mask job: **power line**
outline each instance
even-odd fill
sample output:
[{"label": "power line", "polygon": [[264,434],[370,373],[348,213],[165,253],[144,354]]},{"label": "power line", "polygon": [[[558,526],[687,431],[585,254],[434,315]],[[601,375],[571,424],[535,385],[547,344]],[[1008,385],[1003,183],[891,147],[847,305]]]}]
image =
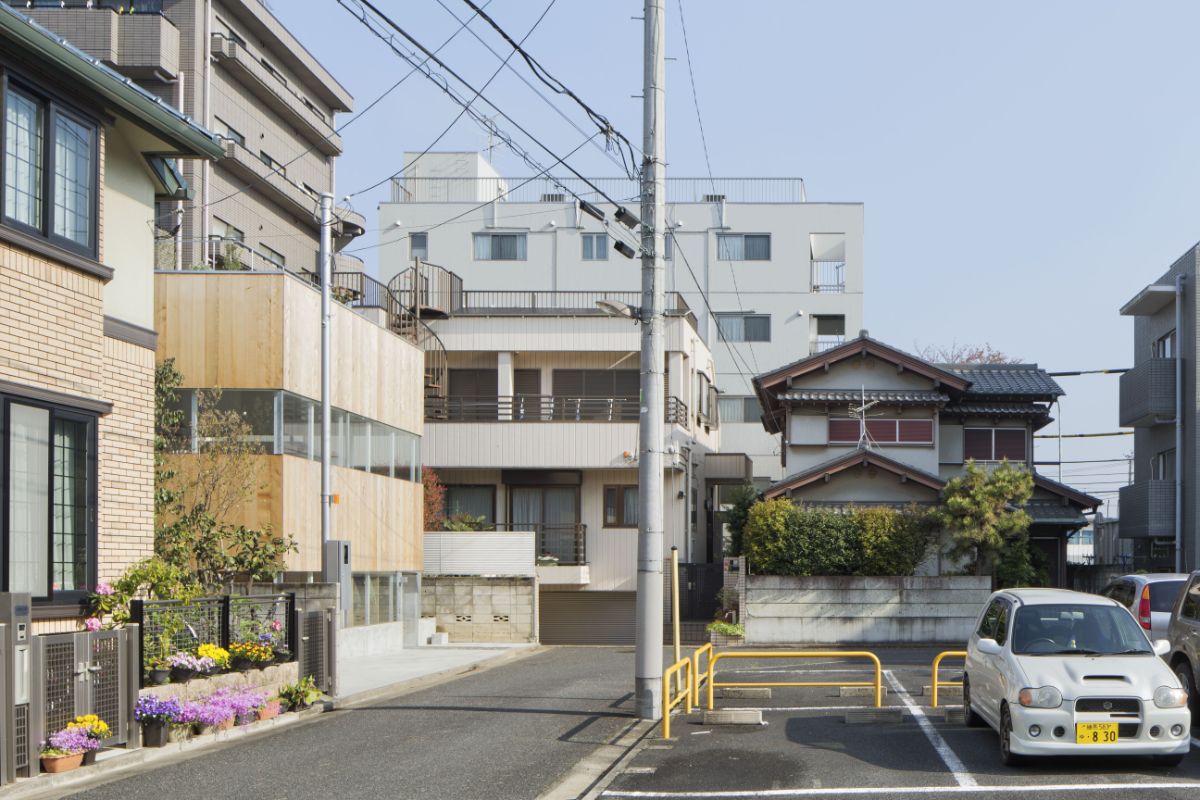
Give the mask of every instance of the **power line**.
[{"label": "power line", "polygon": [[1133,460],[1131,456],[1124,458],[1092,459],[1050,461],[1035,461],[1034,465],[1082,464],[1085,463],[1100,463],[1127,462]]},{"label": "power line", "polygon": [[1052,377],[1065,377],[1098,374],[1123,374],[1131,370],[1128,368],[1115,368],[1113,369],[1081,370],[1071,371],[1049,372],[1048,375]]},{"label": "power line", "polygon": [[[634,152],[634,147],[627,137],[615,128],[607,117],[595,111],[562,82],[551,74],[534,58],[522,48],[524,38],[519,44],[480,7],[470,0],[463,0],[477,15],[491,26],[523,59],[537,78],[556,93],[564,95],[576,102],[605,136],[607,141],[616,138],[628,148],[632,167],[626,166],[627,175],[632,179],[637,179],[637,157]],[[618,146],[624,162],[625,151]]]},{"label": "power line", "polygon": [[1034,436],[1035,439],[1082,438],[1092,438],[1122,436],[1133,435],[1134,431],[1118,431],[1116,432],[1090,433],[1062,434],[1039,434]]},{"label": "power line", "polygon": [[711,187],[714,193],[716,192],[704,127],[701,114],[695,77],[688,39],[682,0],[678,0],[678,5],[682,34],[691,86],[693,99],[704,156]]}]

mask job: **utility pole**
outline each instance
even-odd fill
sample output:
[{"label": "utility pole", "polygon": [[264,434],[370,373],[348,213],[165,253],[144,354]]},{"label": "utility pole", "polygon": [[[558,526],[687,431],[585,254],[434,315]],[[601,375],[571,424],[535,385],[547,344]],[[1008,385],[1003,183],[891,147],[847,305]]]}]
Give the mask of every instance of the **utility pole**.
[{"label": "utility pole", "polygon": [[[321,193],[319,206],[320,212],[319,260],[321,300],[321,407],[320,428],[321,450],[321,525],[322,547],[322,574],[324,580],[329,580],[331,567],[327,544],[331,538],[331,517],[332,501],[331,478],[331,309],[333,196],[329,193]],[[345,604],[345,599],[340,599],[339,605]]]},{"label": "utility pole", "polygon": [[663,308],[665,188],[665,75],[664,42],[665,13],[663,0],[644,0],[644,100],[643,170],[641,188],[642,274],[639,451],[639,513],[636,618],[635,692],[638,717],[655,721],[661,717],[663,658],[663,471],[664,401]]}]

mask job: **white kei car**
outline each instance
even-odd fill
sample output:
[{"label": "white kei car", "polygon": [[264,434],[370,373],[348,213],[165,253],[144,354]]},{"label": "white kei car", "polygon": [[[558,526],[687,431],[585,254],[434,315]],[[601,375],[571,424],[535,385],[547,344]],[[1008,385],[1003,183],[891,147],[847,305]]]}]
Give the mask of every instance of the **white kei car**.
[{"label": "white kei car", "polygon": [[975,727],[985,722],[998,731],[1003,762],[1013,766],[1034,755],[1150,755],[1160,764],[1176,766],[1189,751],[1191,718],[1186,690],[1160,656],[1170,649],[1165,639],[1152,643],[1126,608],[1105,597],[1055,589],[1013,589],[994,592],[982,612],[968,644],[963,683],[963,699],[966,724]]}]

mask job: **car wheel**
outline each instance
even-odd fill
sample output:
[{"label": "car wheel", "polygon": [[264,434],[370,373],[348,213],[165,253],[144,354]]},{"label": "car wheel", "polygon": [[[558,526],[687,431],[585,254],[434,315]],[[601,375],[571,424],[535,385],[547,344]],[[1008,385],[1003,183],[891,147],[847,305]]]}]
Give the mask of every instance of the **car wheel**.
[{"label": "car wheel", "polygon": [[1184,754],[1173,754],[1171,755],[1156,755],[1152,756],[1153,765],[1165,767],[1177,767],[1184,759]]},{"label": "car wheel", "polygon": [[983,727],[984,721],[980,715],[974,711],[971,705],[970,688],[969,678],[964,674],[963,683],[963,712],[965,725],[970,728]]},{"label": "car wheel", "polygon": [[1197,709],[1200,708],[1200,699],[1196,695],[1196,687],[1193,673],[1187,661],[1182,660],[1174,666],[1174,671],[1182,686],[1188,695],[1188,704],[1192,714],[1193,722],[1197,717]]},{"label": "car wheel", "polygon": [[999,730],[1001,755],[1003,763],[1007,766],[1021,766],[1026,762],[1024,757],[1011,751],[1012,722],[1008,707],[1006,705],[1001,707],[1000,732]]}]

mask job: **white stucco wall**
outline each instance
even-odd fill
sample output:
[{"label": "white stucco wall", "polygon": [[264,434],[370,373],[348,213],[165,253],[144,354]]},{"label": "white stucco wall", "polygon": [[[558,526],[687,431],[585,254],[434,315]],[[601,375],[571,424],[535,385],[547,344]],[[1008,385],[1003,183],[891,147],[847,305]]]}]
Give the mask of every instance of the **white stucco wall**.
[{"label": "white stucco wall", "polygon": [[107,126],[104,158],[102,248],[103,263],[114,270],[114,277],[104,290],[104,314],[147,329],[154,328],[154,246],[153,231],[155,183],[141,154],[130,144],[146,137],[127,122],[121,121],[114,126]]}]

